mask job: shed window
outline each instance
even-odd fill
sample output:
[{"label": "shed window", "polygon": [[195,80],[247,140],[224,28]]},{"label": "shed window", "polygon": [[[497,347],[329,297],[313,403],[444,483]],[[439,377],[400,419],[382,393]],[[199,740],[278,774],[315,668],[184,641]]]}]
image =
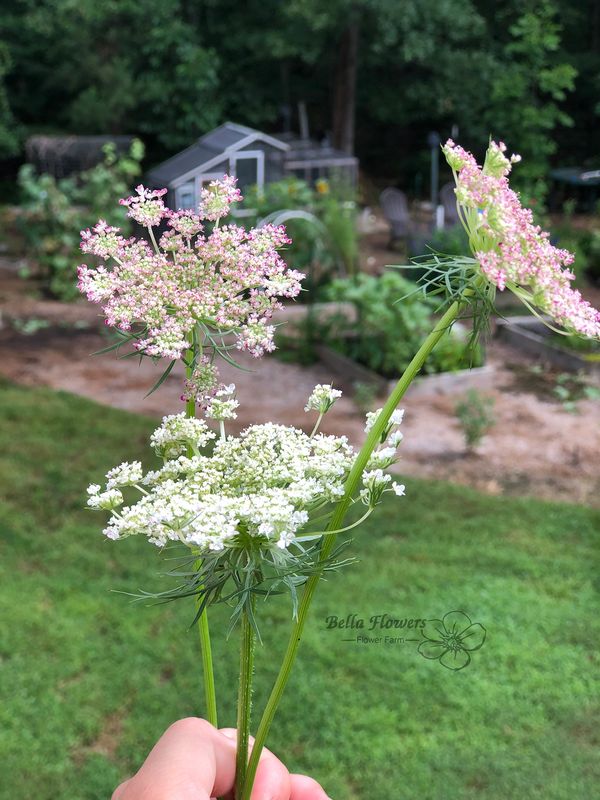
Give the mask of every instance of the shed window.
[{"label": "shed window", "polygon": [[194,182],[190,181],[175,189],[175,205],[177,209],[192,209],[196,207],[196,202]]}]

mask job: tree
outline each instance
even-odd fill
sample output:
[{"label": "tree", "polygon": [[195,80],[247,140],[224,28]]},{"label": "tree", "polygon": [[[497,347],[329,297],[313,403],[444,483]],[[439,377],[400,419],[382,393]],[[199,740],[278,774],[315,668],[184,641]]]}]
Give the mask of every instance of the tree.
[{"label": "tree", "polygon": [[9,42],[14,67],[7,84],[12,108],[16,116],[29,128],[63,130],[75,133],[142,133],[166,148],[178,149],[221,119],[218,86],[218,57],[210,47],[204,48],[184,21],[180,0],[17,0],[0,21],[0,31]]},{"label": "tree", "polygon": [[495,134],[507,139],[511,146],[524,156],[524,165],[519,169],[520,180],[532,182],[547,175],[550,156],[556,152],[556,144],[553,134],[557,125],[572,126],[573,120],[560,106],[573,89],[577,71],[572,65],[556,58],[560,47],[560,27],[556,20],[558,9],[552,1],[546,0],[535,4],[535,9],[526,7],[509,28],[510,38],[503,47],[501,69],[497,70],[491,85],[491,109],[490,120]]},{"label": "tree", "polygon": [[5,43],[0,41],[0,157],[4,157],[11,156],[18,152],[19,136],[18,128],[9,105],[5,84],[5,77],[10,68],[11,63],[8,49]]}]

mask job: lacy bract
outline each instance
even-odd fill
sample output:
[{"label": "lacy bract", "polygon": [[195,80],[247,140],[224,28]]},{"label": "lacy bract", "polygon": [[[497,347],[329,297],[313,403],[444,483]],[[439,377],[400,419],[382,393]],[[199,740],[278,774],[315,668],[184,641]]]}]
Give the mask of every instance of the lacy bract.
[{"label": "lacy bract", "polygon": [[[217,436],[204,421],[180,414],[166,417],[151,438],[151,443],[164,464],[159,469],[144,473],[140,462],[124,463],[108,472],[105,490],[96,484],[89,487],[88,507],[112,511],[105,533],[111,540],[141,534],[160,547],[172,541],[181,541],[199,554],[249,546],[282,551],[322,534],[324,530],[308,531],[308,524],[316,511],[339,499],[344,493],[344,484],[356,456],[346,438],[314,433],[310,436],[296,428],[270,423],[250,426],[238,436]],[[383,471],[396,461],[396,448],[401,438],[395,426],[401,422],[400,413],[389,427],[386,439],[373,454],[363,476],[363,485],[358,498],[370,511],[389,490],[401,496],[405,490]],[[328,386],[317,386],[306,407],[316,410],[331,406],[340,393]],[[133,490],[140,495],[136,502],[125,505],[123,493]]]}]

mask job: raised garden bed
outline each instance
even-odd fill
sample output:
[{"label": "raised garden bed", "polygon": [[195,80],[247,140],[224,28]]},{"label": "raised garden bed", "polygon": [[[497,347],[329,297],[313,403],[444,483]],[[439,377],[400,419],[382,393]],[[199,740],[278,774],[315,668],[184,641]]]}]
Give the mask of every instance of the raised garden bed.
[{"label": "raised garden bed", "polygon": [[583,371],[600,376],[600,352],[588,352],[574,351],[562,346],[553,333],[542,321],[530,316],[521,316],[504,319],[498,319],[496,325],[496,337],[508,343],[517,348],[520,352],[528,354],[544,362],[562,370],[576,372]]},{"label": "raised garden bed", "polygon": [[[416,379],[411,385],[407,393],[411,397],[461,393],[473,388],[483,390],[491,388],[495,371],[491,364],[479,367],[423,376]],[[385,378],[350,358],[325,345],[318,345],[316,349],[320,359],[336,376],[336,383],[345,391],[351,393],[356,390],[358,384],[371,385],[379,395],[388,394],[398,381]]]}]

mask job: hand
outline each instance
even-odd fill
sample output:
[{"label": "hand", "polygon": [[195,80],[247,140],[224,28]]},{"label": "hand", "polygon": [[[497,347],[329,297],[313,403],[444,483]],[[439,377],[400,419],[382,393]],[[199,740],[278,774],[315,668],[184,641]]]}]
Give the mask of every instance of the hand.
[{"label": "hand", "polygon": [[[172,724],[159,740],[136,775],[119,786],[112,795],[112,800],[209,800],[216,797],[232,800],[235,774],[236,731],[232,729],[217,730],[205,720],[197,718],[186,718]],[[252,800],[329,800],[325,792],[315,780],[307,776],[290,774],[284,765],[275,755],[265,748],[262,752],[252,793]]]}]

